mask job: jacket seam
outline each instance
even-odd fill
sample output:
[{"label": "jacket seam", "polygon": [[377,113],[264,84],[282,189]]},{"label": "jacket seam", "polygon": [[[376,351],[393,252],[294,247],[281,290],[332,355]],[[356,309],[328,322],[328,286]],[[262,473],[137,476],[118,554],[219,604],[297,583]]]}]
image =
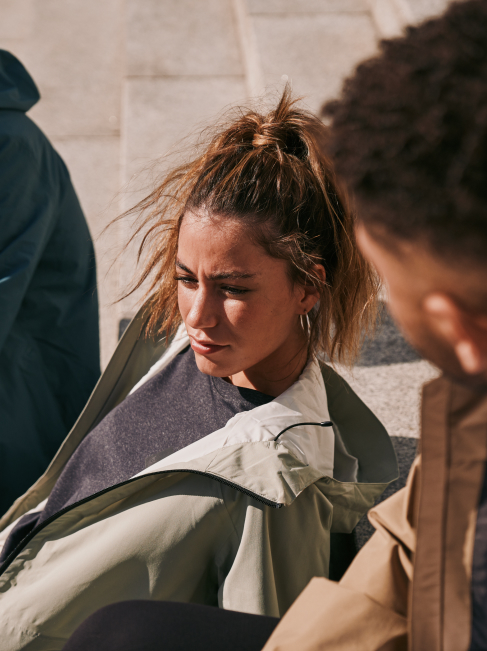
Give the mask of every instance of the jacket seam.
[{"label": "jacket seam", "polygon": [[222,486],[219,482],[219,486],[218,486],[223,504],[229,519],[232,525],[234,531],[239,541],[241,540],[241,537],[238,532],[234,522],[227,505],[226,502],[223,492]]}]

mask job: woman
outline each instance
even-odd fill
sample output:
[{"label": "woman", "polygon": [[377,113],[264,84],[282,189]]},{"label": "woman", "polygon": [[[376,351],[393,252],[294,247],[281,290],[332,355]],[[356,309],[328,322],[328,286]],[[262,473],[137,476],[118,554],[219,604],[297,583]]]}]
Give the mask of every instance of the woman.
[{"label": "woman", "polygon": [[330,165],[318,148],[327,131],[318,119],[296,108],[286,90],[276,109],[267,115],[248,112],[217,132],[201,156],[170,173],[153,193],[137,207],[143,212],[138,228],[147,262],[136,285],[152,277],[149,300],[129,327],[85,409],[44,476],[12,508],[3,519],[5,546],[0,584],[1,637],[6,649],[25,649],[34,637],[39,649],[60,649],[77,625],[98,608],[127,598],[191,602],[280,617],[314,575],[329,575],[330,531],[349,532],[397,472],[394,451],[382,426],[334,371],[317,360],[324,352],[331,360],[352,361],[375,298],[375,280],[354,244],[352,219],[336,186]]}]

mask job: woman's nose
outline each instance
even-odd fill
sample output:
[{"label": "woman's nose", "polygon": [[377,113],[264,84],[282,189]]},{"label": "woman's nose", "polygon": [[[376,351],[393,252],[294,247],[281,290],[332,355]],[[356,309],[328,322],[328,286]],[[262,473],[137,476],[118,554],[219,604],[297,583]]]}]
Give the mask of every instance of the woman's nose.
[{"label": "woman's nose", "polygon": [[192,295],[192,303],[186,319],[186,325],[188,325],[194,329],[202,329],[214,327],[218,324],[218,315],[216,303],[209,292],[205,288],[200,286]]}]

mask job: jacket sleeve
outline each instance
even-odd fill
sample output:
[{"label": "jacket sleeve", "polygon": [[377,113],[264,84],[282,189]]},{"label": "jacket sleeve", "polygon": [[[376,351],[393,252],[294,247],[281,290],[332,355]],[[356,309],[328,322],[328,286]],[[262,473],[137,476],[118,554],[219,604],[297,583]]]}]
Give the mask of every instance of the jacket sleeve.
[{"label": "jacket sleeve", "polygon": [[49,193],[49,180],[43,176],[34,152],[25,139],[19,135],[14,136],[2,134],[0,138],[0,306],[2,317],[0,321],[0,352],[15,320],[53,226],[53,204],[55,200]]},{"label": "jacket sleeve", "polygon": [[369,518],[377,531],[359,553],[342,579],[339,583],[317,578],[312,580],[277,627],[264,648],[264,651],[325,651],[350,651],[355,648],[364,651],[405,651],[407,647],[407,615],[409,586],[412,579],[413,561],[416,537],[414,522],[417,499],[420,468],[418,458],[410,472],[407,486],[370,512]]},{"label": "jacket sleeve", "polygon": [[223,498],[235,530],[233,551],[226,554],[228,566],[220,564],[220,574],[218,600],[219,606],[227,609],[278,617],[283,615],[314,576],[327,576],[329,563],[332,510],[331,504],[318,488],[313,485],[304,490],[291,505],[278,509],[267,506],[231,488],[222,487]]}]

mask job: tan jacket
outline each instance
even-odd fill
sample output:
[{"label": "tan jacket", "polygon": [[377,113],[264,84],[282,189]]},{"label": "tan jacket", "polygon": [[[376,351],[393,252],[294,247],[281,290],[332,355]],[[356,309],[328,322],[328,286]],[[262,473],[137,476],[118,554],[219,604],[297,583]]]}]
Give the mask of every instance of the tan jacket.
[{"label": "tan jacket", "polygon": [[478,503],[487,455],[487,395],[472,392],[442,377],[425,386],[423,394],[421,454],[411,470],[407,486],[370,512],[369,516],[377,531],[357,556],[339,584],[320,578],[313,579],[284,617],[265,647],[264,651],[400,651],[468,651],[471,633],[471,609],[470,580]]},{"label": "tan jacket", "polygon": [[[99,607],[125,599],[147,599],[202,603],[245,612],[282,616],[313,576],[328,576],[330,531],[349,532],[398,472],[391,441],[381,424],[333,370],[311,359],[297,382],[272,402],[236,415],[222,428],[171,455],[128,480],[64,508],[33,531],[7,559],[0,574],[0,651],[49,651],[61,649],[76,626]],[[189,342],[186,334],[176,337],[167,350],[139,336],[141,321],[136,319],[130,326],[82,415],[43,477],[7,513],[0,524],[3,538],[18,517],[32,509],[39,510],[71,454],[94,425],[131,391],[167,365]],[[334,429],[309,424],[332,419]],[[291,428],[276,440],[276,436],[291,424]]]}]

